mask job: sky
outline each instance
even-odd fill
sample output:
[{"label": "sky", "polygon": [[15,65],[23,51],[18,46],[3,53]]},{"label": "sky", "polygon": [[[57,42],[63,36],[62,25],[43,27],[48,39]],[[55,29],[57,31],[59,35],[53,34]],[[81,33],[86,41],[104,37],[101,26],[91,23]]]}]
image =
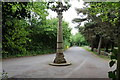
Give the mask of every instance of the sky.
[{"label": "sky", "polygon": [[[79,0],[70,0],[71,7],[65,12],[63,12],[63,20],[69,23],[69,27],[72,28],[71,34],[72,33],[74,35],[79,31],[74,27],[78,24],[72,23],[72,21],[74,18],[78,18],[79,17],[76,12],[75,9],[76,8],[81,8],[85,5],[82,4],[85,3],[81,0],[77,1]],[[57,17],[57,13],[53,11],[49,10],[48,9],[49,15],[47,18],[53,18]],[[82,23],[82,25],[83,25],[83,24]]]}]

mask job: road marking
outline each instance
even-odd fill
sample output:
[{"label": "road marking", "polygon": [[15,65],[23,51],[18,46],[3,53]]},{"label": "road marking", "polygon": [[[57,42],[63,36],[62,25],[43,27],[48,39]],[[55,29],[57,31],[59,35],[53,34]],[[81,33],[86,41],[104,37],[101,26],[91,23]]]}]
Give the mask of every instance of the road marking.
[{"label": "road marking", "polygon": [[85,63],[88,59],[88,58],[84,60],[79,66],[74,69],[68,74],[63,77],[67,78],[72,75],[72,73],[79,70]]}]

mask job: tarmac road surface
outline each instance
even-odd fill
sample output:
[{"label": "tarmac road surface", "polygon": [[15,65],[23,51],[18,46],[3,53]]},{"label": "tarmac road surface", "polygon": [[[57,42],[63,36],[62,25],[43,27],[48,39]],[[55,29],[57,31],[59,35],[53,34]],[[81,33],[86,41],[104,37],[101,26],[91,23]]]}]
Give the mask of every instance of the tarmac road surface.
[{"label": "tarmac road surface", "polygon": [[3,64],[2,66],[5,71],[6,72],[7,72],[9,77],[20,78],[108,78],[108,71],[113,70],[114,70],[116,66],[115,66],[111,68],[109,66],[109,61],[98,57],[90,52],[89,52],[84,49],[83,48],[74,46],[70,48],[64,52],[65,58],[67,61],[68,62],[72,63],[72,65],[66,66],[53,66],[49,65],[54,59],[55,58],[55,54],[51,54],[35,56],[30,57],[16,58],[8,59],[4,59],[2,64]]}]

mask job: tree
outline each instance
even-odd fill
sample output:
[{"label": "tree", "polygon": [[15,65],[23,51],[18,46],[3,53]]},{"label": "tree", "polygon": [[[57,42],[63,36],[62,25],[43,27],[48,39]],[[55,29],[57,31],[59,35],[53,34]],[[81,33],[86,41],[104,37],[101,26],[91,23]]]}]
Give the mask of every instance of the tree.
[{"label": "tree", "polygon": [[[81,33],[76,33],[75,35],[71,35],[71,41],[69,41],[73,44],[77,45],[78,46],[82,46],[87,44],[87,43],[84,37]],[[71,46],[72,46],[72,45],[71,44]]]},{"label": "tree", "polygon": [[[7,2],[3,2],[3,12],[2,14],[3,18],[2,22],[3,40],[3,58],[8,57],[17,57],[30,55],[34,55],[50,53],[54,53],[56,49],[56,45],[57,39],[56,34],[57,36],[57,19],[46,19],[47,15],[48,17],[47,6],[47,2],[24,2],[26,3],[18,2],[13,2],[11,3]],[[68,28],[68,23],[64,21],[63,22],[63,37],[67,42],[68,43],[64,45],[68,45],[69,43],[69,38],[71,34],[70,32],[71,30],[72,29]]]},{"label": "tree", "polygon": [[[102,21],[102,23],[105,23],[109,25],[110,26],[105,27],[107,26],[104,26],[100,27],[106,31],[104,34],[109,37],[110,37],[112,41],[113,39],[115,43],[116,42],[118,45],[117,61],[117,74],[116,74],[116,70],[112,72],[110,72],[109,77],[113,78],[111,77],[114,77],[110,75],[116,75],[116,77],[118,80],[120,79],[120,34],[119,36],[120,32],[120,25],[119,27],[120,19],[120,12],[119,14],[120,10],[120,2],[116,3],[110,2],[105,2],[101,3],[90,3],[90,5],[89,9],[91,14],[94,15],[98,15],[98,13]],[[115,58],[112,58],[112,61],[109,63],[111,64]],[[113,63],[112,65],[114,65]]]},{"label": "tree", "polygon": [[[86,20],[88,20],[88,22],[94,21],[98,24],[94,27],[96,28],[91,28],[95,30],[92,31],[96,34],[94,35],[98,35],[102,38],[98,38],[100,39],[99,41],[98,52],[99,54],[100,50],[99,51],[101,43],[103,40],[104,39],[106,40],[104,41],[111,40],[109,41],[116,43],[114,44],[118,44],[117,63],[117,74],[116,74],[116,70],[112,72],[111,71],[109,75],[112,79],[111,75],[118,75],[117,76],[118,80],[119,80],[120,76],[120,53],[119,55],[120,51],[120,35],[119,37],[120,31],[120,25],[119,27],[120,19],[120,3],[118,2],[119,3],[105,2],[100,2],[96,3],[87,3],[88,6],[89,4],[88,8],[78,9],[77,10],[78,14],[79,13],[87,14],[88,16],[88,18]],[[82,19],[76,19],[78,20],[73,20],[79,22],[79,23],[83,21],[85,21]],[[112,56],[112,61],[110,62],[110,66],[111,64],[114,65],[113,61],[113,57]]]},{"label": "tree", "polygon": [[3,5],[2,10],[2,17],[3,15],[2,24],[2,29],[3,37],[2,35],[3,43],[3,57],[14,55],[24,53],[26,53],[26,49],[25,46],[26,42],[30,39],[26,37],[29,33],[27,30],[28,25],[25,21],[25,17],[30,17],[29,12],[26,8],[28,4],[26,1],[25,3],[17,2],[19,3],[15,2],[10,2],[12,3],[7,2],[3,2],[2,5]]},{"label": "tree", "polygon": [[101,45],[102,41],[101,43],[102,37],[101,39],[102,36],[101,35],[100,26],[103,26],[99,23],[102,23],[98,20],[101,20],[95,16],[90,14],[89,12],[90,12],[87,8],[87,7],[80,9],[76,9],[76,10],[78,14],[82,13],[83,15],[87,15],[87,17],[85,18],[81,18],[83,17],[73,19],[73,22],[77,22],[78,24],[78,28],[81,29],[79,27],[82,21],[83,22],[87,20],[89,22],[85,23],[84,27],[85,29],[82,28],[82,32],[91,45],[91,51],[92,49],[92,52],[95,47],[95,40],[97,36],[101,37],[99,38],[100,40],[99,41],[98,50],[98,54],[100,54],[100,49]]}]

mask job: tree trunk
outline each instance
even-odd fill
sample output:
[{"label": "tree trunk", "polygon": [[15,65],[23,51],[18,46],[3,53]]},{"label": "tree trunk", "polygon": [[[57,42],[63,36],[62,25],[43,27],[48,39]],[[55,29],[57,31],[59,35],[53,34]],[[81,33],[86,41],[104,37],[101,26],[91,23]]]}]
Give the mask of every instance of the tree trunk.
[{"label": "tree trunk", "polygon": [[118,41],[118,49],[117,62],[117,80],[120,80],[120,36],[117,38],[119,38]]},{"label": "tree trunk", "polygon": [[61,23],[62,25],[62,12],[60,13],[58,13],[58,19],[59,19],[58,23],[57,36],[57,50],[56,57],[54,61],[54,63],[60,64],[61,63],[66,63],[66,61],[63,54],[63,38],[62,27]]},{"label": "tree trunk", "polygon": [[94,51],[94,47],[92,45],[91,50],[92,51]]},{"label": "tree trunk", "polygon": [[91,44],[91,51],[95,50],[94,49],[94,44],[92,39]]},{"label": "tree trunk", "polygon": [[[118,26],[118,42],[117,40],[118,44],[118,48],[117,61],[117,80],[120,80],[120,26]],[[120,17],[119,18],[120,20]]]},{"label": "tree trunk", "polygon": [[104,51],[108,52],[109,44],[107,42],[106,46],[106,50]]},{"label": "tree trunk", "polygon": [[100,51],[102,42],[102,37],[100,37],[98,46],[97,53],[100,54],[101,50]]},{"label": "tree trunk", "polygon": [[114,47],[114,42],[112,42],[111,47],[111,53],[113,51]]}]

